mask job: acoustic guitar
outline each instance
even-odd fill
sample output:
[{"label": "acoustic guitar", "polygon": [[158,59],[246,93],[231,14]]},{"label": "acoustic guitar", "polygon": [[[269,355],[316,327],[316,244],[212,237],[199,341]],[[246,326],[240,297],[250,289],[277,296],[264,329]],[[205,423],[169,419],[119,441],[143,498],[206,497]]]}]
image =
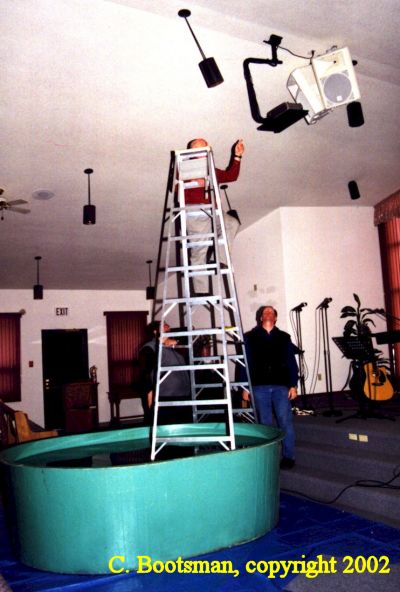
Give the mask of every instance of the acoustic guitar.
[{"label": "acoustic guitar", "polygon": [[369,362],[364,365],[364,371],[366,376],[364,384],[364,393],[368,399],[376,401],[382,401],[391,399],[394,394],[394,390],[389,378],[386,368],[383,366],[378,366],[376,362]]}]

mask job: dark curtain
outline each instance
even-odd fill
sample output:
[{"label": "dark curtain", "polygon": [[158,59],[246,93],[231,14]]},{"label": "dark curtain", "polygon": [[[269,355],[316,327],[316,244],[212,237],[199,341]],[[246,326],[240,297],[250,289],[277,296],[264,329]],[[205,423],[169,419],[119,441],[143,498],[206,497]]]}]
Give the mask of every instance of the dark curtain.
[{"label": "dark curtain", "polygon": [[[385,296],[385,306],[387,314],[387,318],[388,330],[395,330],[400,331],[400,218],[395,217],[378,225],[383,275],[383,280]],[[400,342],[394,345],[395,356],[396,378],[400,378]]]},{"label": "dark curtain", "polygon": [[15,402],[21,400],[21,373],[20,350],[20,323],[21,313],[0,313],[0,398],[6,402]]},{"label": "dark curtain", "polygon": [[137,362],[139,350],[144,340],[147,321],[147,312],[143,311],[130,311],[126,312],[105,312],[107,323],[107,343],[108,355],[109,391],[121,386],[132,386],[138,379],[138,366]]}]

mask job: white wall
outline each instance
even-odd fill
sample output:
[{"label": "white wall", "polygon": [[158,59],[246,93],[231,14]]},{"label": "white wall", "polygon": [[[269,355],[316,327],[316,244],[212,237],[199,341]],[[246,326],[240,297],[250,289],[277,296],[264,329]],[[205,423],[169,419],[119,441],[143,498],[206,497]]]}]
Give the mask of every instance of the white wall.
[{"label": "white wall", "polygon": [[[345,320],[339,318],[342,306],[354,303],[352,293],[358,293],[364,307],[384,307],[377,228],[373,227],[373,208],[353,207],[323,208],[281,208],[238,234],[233,247],[233,262],[244,330],[249,330],[255,323],[255,312],[259,306],[268,303],[273,305],[279,310],[279,326],[293,334],[288,311],[303,301],[308,303],[301,314],[301,321],[305,359],[311,375],[314,366],[315,344],[317,334],[316,307],[326,297],[333,297],[328,312],[329,337],[342,335]],[[45,289],[43,301],[33,301],[31,290],[0,290],[0,312],[17,312],[24,308],[26,312],[21,321],[22,402],[12,405],[17,409],[23,409],[35,421],[43,425],[43,411],[41,329],[87,328],[89,340],[89,364],[98,367],[100,421],[109,421],[109,406],[107,396],[108,383],[105,310],[150,310],[143,291],[54,291]],[[330,347],[334,390],[340,390],[345,383],[349,365],[332,341]],[[325,374],[322,357],[318,371],[323,377],[316,385],[315,392],[323,392],[325,388]],[[122,414],[133,413],[139,401],[122,403]],[[67,317],[56,316],[55,307],[67,307],[69,313]],[[384,323],[377,321],[377,330],[385,330]],[[306,384],[306,392],[310,392],[310,377]]]},{"label": "white wall", "polygon": [[[11,403],[12,408],[24,410],[37,424],[44,425],[41,331],[48,329],[88,329],[89,366],[96,364],[99,384],[99,418],[101,422],[110,420],[110,413],[107,395],[108,379],[106,329],[106,318],[103,311],[119,311],[149,310],[149,302],[145,298],[145,293],[141,291],[69,291],[47,290],[45,287],[43,300],[33,300],[32,290],[0,290],[0,312],[18,312],[23,308],[26,312],[21,318],[21,337],[22,399],[20,403]],[[121,406],[121,414],[133,413],[142,406],[138,400],[124,401]],[[68,307],[68,316],[56,316],[56,307]],[[29,361],[33,362],[33,367],[29,367]]]},{"label": "white wall", "polygon": [[[352,207],[314,208],[282,208],[238,234],[232,251],[242,318],[245,331],[255,325],[254,314],[259,305],[270,303],[275,306],[279,313],[278,325],[294,337],[289,311],[302,302],[307,302],[300,316],[305,360],[309,370],[309,377],[306,383],[306,392],[310,392],[311,379],[316,351],[322,353],[318,370],[322,379],[316,382],[315,392],[325,392],[326,379],[323,360],[322,337],[316,345],[321,314],[316,312],[316,308],[327,296],[332,298],[327,313],[333,390],[339,390],[345,385],[349,364],[330,337],[342,335],[345,320],[340,318],[340,311],[344,305],[354,305],[353,292],[359,295],[363,306],[372,308],[384,306],[378,233],[373,224],[373,208]],[[377,319],[377,331],[385,331],[385,324]],[[256,283],[257,291],[253,290]]]}]

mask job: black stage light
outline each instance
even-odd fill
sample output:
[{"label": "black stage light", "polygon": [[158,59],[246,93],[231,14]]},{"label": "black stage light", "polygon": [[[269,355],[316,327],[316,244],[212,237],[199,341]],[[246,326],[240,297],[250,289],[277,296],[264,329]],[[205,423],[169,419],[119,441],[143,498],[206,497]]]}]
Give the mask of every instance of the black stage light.
[{"label": "black stage light", "polygon": [[275,133],[279,133],[292,125],[307,115],[308,111],[303,109],[301,104],[284,102],[267,113],[267,117],[257,129],[261,131],[271,131]]}]

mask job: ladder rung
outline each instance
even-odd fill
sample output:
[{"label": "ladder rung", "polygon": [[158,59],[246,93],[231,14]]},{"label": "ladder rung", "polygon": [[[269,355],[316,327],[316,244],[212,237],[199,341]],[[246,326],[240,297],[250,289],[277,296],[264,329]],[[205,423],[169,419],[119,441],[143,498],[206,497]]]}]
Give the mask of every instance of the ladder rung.
[{"label": "ladder rung", "polygon": [[156,442],[160,443],[165,442],[229,442],[234,443],[234,436],[216,436],[210,435],[208,436],[180,436],[160,437],[156,437]]},{"label": "ladder rung", "polygon": [[[254,424],[254,414],[251,408],[233,408],[231,412],[235,415],[242,415],[248,417]],[[201,417],[204,417],[208,415],[216,415],[221,414],[221,410],[213,409],[209,409],[211,410],[203,411]]]},{"label": "ladder rung", "polygon": [[[166,270],[168,273],[172,272],[176,272],[187,271],[191,273],[196,273],[209,270],[216,270],[217,266],[215,263],[207,263],[203,265],[197,265],[177,266],[167,267]],[[223,270],[221,268],[221,274]]]},{"label": "ladder rung", "polygon": [[211,210],[214,204],[210,203],[208,204],[196,204],[186,205],[183,207],[175,206],[171,208],[171,212],[175,213],[184,212],[204,212],[207,210]]},{"label": "ladder rung", "polygon": [[179,235],[170,236],[168,240],[175,241],[179,242],[180,241],[186,240],[191,242],[192,241],[207,239],[214,239],[215,237],[215,233],[205,233],[201,234]]},{"label": "ladder rung", "polygon": [[[189,302],[192,304],[200,304],[206,301],[211,304],[215,304],[221,302],[221,296],[217,295],[213,295],[209,296],[192,296],[177,298],[169,298],[164,300],[165,305],[174,304],[184,304]],[[171,333],[168,334],[171,335]]]},{"label": "ladder rung", "polygon": [[221,363],[215,364],[208,364],[198,365],[200,364],[192,365],[167,366],[160,367],[160,371],[162,372],[185,371],[190,370],[194,370],[217,369],[221,369],[225,368],[225,364]]},{"label": "ladder rung", "polygon": [[[216,388],[225,387],[225,383],[223,382],[216,382],[214,383],[195,383],[195,387],[200,389],[207,388],[211,388],[215,387]],[[236,381],[230,381],[230,387],[233,388],[244,387],[249,386],[249,383],[245,381],[240,382]]]},{"label": "ladder rung", "polygon": [[179,401],[169,401],[171,402],[163,401],[159,401],[158,404],[159,407],[174,407],[189,406],[196,407],[194,406],[215,405],[228,405],[229,401],[228,399],[209,399],[199,400],[195,400]]}]

